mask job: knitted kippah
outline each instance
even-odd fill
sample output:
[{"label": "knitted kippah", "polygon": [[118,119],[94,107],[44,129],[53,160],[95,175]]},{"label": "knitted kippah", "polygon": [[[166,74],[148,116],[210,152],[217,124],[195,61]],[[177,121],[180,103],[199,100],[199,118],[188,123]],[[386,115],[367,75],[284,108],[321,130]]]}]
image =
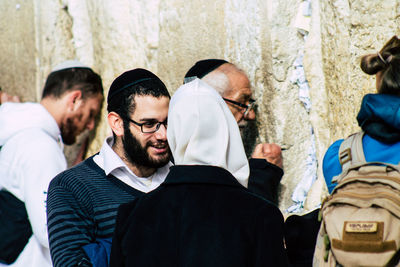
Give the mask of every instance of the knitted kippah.
[{"label": "knitted kippah", "polygon": [[203,60],[196,62],[194,66],[192,66],[186,74],[184,78],[188,78],[192,77],[196,77],[200,79],[223,64],[228,63],[227,61],[219,59],[205,59],[207,60]]},{"label": "knitted kippah", "polygon": [[125,72],[116,78],[111,85],[109,91],[107,101],[107,103],[109,103],[111,99],[125,89],[129,87],[145,81],[151,80],[155,80],[159,83],[165,87],[164,83],[154,74],[151,72],[147,70],[139,68],[131,70]]},{"label": "knitted kippah", "polygon": [[63,62],[62,62],[55,66],[52,70],[52,72],[54,72],[66,69],[73,68],[90,68],[82,63],[76,60],[67,60]]}]

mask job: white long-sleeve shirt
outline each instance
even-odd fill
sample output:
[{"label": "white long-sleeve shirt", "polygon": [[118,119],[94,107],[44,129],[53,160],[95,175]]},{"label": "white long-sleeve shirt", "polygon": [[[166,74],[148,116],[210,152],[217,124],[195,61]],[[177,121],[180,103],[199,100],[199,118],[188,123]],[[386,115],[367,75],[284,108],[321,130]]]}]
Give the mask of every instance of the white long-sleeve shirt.
[{"label": "white long-sleeve shirt", "polygon": [[0,188],[4,188],[25,203],[26,208],[33,233],[27,244],[15,262],[11,265],[16,267],[23,266],[41,267],[52,266],[49,250],[46,219],[46,202],[48,186],[52,178],[62,171],[66,169],[67,165],[62,146],[59,127],[54,119],[43,106],[37,103],[6,103],[0,106],[0,148]]}]

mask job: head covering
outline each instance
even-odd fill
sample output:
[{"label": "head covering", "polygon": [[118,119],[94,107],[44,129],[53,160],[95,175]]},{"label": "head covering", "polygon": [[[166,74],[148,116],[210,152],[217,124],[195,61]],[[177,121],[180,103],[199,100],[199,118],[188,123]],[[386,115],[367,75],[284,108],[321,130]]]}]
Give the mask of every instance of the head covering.
[{"label": "head covering", "polygon": [[205,59],[207,60],[202,60],[195,63],[195,65],[191,67],[187,73],[185,75],[184,79],[184,83],[190,82],[190,81],[194,79],[191,77],[196,77],[200,79],[223,64],[228,63],[227,61],[219,59]]},{"label": "head covering", "polygon": [[87,66],[80,62],[81,61],[75,60],[67,60],[63,62],[62,62],[55,66],[52,70],[52,72],[54,72],[66,69],[73,68],[86,68],[90,69],[91,68]]},{"label": "head covering", "polygon": [[201,80],[198,79],[181,86],[172,97],[169,108],[167,137],[176,165],[204,165],[217,166],[228,170],[243,186],[247,187],[248,183],[249,169],[248,161],[245,152],[237,123],[228,107],[219,94],[211,87]]},{"label": "head covering", "polygon": [[152,79],[156,80],[162,85],[165,87],[164,83],[154,74],[151,72],[147,70],[139,68],[135,68],[137,69],[130,70],[125,72],[116,78],[111,85],[109,91],[107,101],[107,103],[116,95],[125,89],[129,87],[145,81],[152,80]]}]

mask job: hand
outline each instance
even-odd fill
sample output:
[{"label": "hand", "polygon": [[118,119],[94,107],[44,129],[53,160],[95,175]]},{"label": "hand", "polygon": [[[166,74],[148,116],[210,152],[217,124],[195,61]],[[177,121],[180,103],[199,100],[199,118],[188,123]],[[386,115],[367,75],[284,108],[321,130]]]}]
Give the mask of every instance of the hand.
[{"label": "hand", "polygon": [[272,143],[273,144],[266,143],[262,143],[264,144],[258,144],[255,148],[253,152],[251,157],[254,158],[258,158],[267,160],[268,162],[277,166],[283,169],[283,161],[282,156],[281,149],[279,145]]},{"label": "hand", "polygon": [[5,92],[0,91],[0,104],[7,102],[20,102],[20,100],[18,96],[16,96],[10,95]]}]

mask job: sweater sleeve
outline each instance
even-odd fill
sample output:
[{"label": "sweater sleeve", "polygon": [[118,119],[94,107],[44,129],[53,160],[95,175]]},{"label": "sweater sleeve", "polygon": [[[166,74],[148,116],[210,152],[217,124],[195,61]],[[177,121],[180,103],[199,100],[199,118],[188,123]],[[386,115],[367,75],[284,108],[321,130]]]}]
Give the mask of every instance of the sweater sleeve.
[{"label": "sweater sleeve", "polygon": [[283,170],[277,166],[268,162],[264,159],[249,159],[250,172],[248,189],[252,192],[276,204],[277,204],[278,200],[278,190],[281,179],[283,175]]},{"label": "sweater sleeve", "polygon": [[95,230],[94,224],[90,217],[77,199],[75,194],[58,182],[61,179],[70,177],[63,177],[63,173],[54,178],[49,187],[47,201],[47,215],[50,250],[54,267],[77,266],[91,266],[90,262],[82,247],[94,241],[90,238],[95,235],[90,232]]}]

